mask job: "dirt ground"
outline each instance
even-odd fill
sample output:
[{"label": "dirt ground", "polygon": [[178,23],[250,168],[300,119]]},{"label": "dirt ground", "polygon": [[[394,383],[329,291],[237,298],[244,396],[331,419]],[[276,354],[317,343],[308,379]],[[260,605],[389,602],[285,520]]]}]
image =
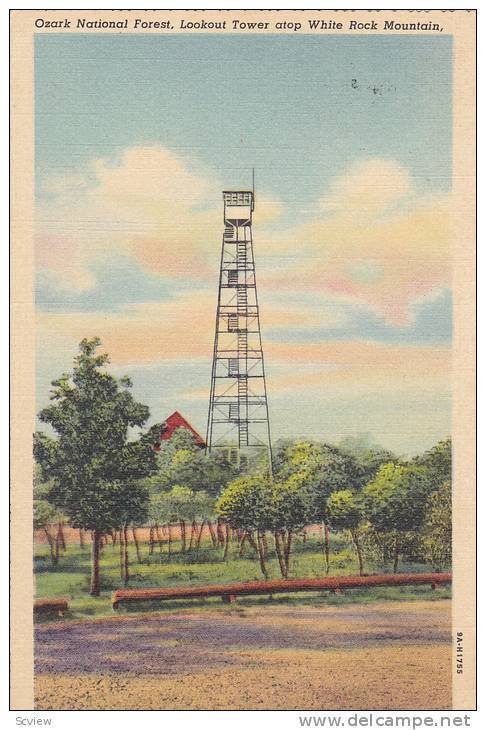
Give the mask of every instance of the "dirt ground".
[{"label": "dirt ground", "polygon": [[[66,525],[62,528],[65,543],[69,545],[79,545],[80,539],[80,535],[79,530]],[[150,539],[150,527],[138,527],[136,530],[137,538],[140,543],[149,543]],[[48,541],[44,530],[36,529],[34,532],[34,543],[40,545],[47,545]],[[171,536],[174,541],[181,540],[181,532],[179,524],[171,524]],[[309,525],[305,531],[307,535],[314,534],[322,534],[322,525]],[[168,541],[168,533],[165,525],[159,526],[159,537],[164,544]],[[203,527],[201,535],[202,539],[209,541],[211,534],[207,522]],[[83,542],[87,545],[91,543],[91,534],[87,531],[83,531]],[[54,524],[49,527],[52,536],[56,537],[58,527]],[[187,522],[186,527],[187,540],[190,540],[191,528],[191,524]],[[133,544],[133,535],[132,530],[128,530],[127,536],[129,544]],[[197,523],[197,531],[200,531],[200,523]],[[111,544],[111,537],[108,537],[109,544]],[[212,526],[216,529],[216,523]]]},{"label": "dirt ground", "polygon": [[227,612],[181,613],[173,611],[147,616],[128,616],[40,625],[36,631],[36,709],[297,709],[308,710],[343,709],[448,709],[451,705],[451,656],[450,601],[445,600],[314,608],[304,607],[228,608]]}]

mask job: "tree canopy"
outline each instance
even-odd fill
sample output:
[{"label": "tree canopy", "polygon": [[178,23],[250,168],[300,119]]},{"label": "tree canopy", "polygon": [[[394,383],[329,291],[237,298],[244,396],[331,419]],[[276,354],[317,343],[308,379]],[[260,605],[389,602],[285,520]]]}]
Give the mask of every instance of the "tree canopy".
[{"label": "tree canopy", "polygon": [[169,440],[162,442],[160,451],[157,457],[157,473],[150,481],[151,490],[158,491],[166,491],[171,489],[175,486],[184,486],[196,492],[203,491],[214,497],[218,496],[227,483],[237,476],[237,470],[228,460],[224,453],[215,453],[208,455],[195,444],[192,436],[185,428],[178,428]]},{"label": "tree canopy", "polygon": [[362,496],[365,515],[378,533],[391,535],[394,542],[394,570],[397,571],[398,557],[406,534],[415,530],[419,530],[423,522],[427,504],[427,499],[431,492],[429,476],[425,468],[413,464],[405,465],[390,463],[382,466],[374,479],[363,489]]},{"label": "tree canopy", "polygon": [[[149,409],[135,400],[130,391],[131,383],[128,378],[116,378],[105,369],[109,361],[108,355],[96,353],[101,343],[98,338],[82,340],[72,373],[63,375],[52,382],[51,403],[38,414],[41,421],[51,426],[57,436],[51,437],[41,432],[35,434],[34,455],[41,468],[43,477],[51,482],[46,496],[50,503],[62,510],[68,517],[73,526],[94,531],[96,543],[103,532],[116,528],[130,520],[140,520],[146,511],[148,493],[138,480],[155,472],[157,465],[152,445],[157,426],[131,440],[130,429],[143,427],[149,416]],[[99,578],[93,574],[92,593],[99,594]],[[93,561],[96,574],[96,548],[95,544]]]}]

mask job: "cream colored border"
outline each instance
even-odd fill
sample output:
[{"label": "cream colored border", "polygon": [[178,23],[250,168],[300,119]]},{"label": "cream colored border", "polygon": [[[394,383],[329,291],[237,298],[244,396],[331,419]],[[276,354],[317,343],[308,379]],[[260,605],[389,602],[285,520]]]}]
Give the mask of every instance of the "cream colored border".
[{"label": "cream colored border", "polygon": [[[476,362],[475,332],[476,322],[475,189],[475,78],[476,74],[474,40],[475,16],[461,14],[460,32],[454,32],[453,177],[454,213],[452,247],[454,318],[452,373],[453,411],[452,420],[453,458],[453,590],[452,613],[453,639],[453,709],[474,709],[476,704],[476,557],[475,502],[476,413],[475,394]],[[463,674],[457,674],[455,644],[457,632],[462,632],[464,641],[464,663]]]},{"label": "cream colored border", "polygon": [[10,615],[11,637],[11,709],[33,709],[33,656],[32,633],[33,582],[32,569],[32,480],[33,476],[32,449],[32,435],[35,428],[35,336],[33,294],[34,253],[33,242],[33,176],[34,145],[33,122],[34,105],[33,88],[33,35],[17,26],[20,19],[16,14],[11,31],[11,451],[10,460],[11,518],[11,555],[10,560],[11,582],[11,608]]},{"label": "cream colored border", "polygon": [[[438,22],[445,33],[454,36],[454,183],[455,213],[452,251],[454,298],[453,411],[454,475],[454,547],[453,632],[463,631],[465,644],[464,675],[455,672],[455,656],[453,643],[453,709],[475,708],[475,444],[475,136],[475,12],[463,10],[449,11],[334,11],[330,10],[292,11],[181,10],[119,11],[66,10],[28,11],[11,11],[11,71],[12,93],[11,129],[12,147],[12,266],[11,273],[12,365],[11,476],[12,492],[11,537],[12,604],[11,619],[12,682],[11,709],[33,709],[32,636],[32,555],[30,543],[24,537],[31,534],[32,494],[31,438],[34,427],[34,313],[32,301],[33,247],[33,41],[36,30],[34,24],[35,18],[108,20],[140,17],[152,20],[171,20],[175,29],[154,31],[159,33],[199,32],[178,30],[180,19],[215,21],[236,19],[271,22],[269,30],[254,30],[251,34],[275,32],[272,23],[287,21],[305,23],[307,18],[341,21],[346,26],[350,20],[366,23],[391,17],[397,22]],[[377,31],[388,35],[408,33],[401,31]],[[62,32],[82,32],[73,27]],[[155,32],[131,29],[123,32]],[[333,35],[347,33],[343,31],[328,31]],[[91,33],[114,32],[100,29]]]}]

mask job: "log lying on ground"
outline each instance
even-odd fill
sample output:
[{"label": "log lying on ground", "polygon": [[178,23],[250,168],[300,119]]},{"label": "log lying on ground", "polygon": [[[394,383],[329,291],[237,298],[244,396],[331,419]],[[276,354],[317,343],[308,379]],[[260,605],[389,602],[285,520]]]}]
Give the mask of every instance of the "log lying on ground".
[{"label": "log lying on ground", "polygon": [[115,591],[112,596],[112,604],[115,609],[122,603],[144,601],[190,599],[212,597],[222,597],[226,603],[229,597],[233,598],[239,595],[251,595],[330,590],[336,592],[340,592],[345,589],[381,586],[430,585],[432,589],[451,583],[452,577],[450,573],[406,573],[402,574],[388,574],[365,576],[350,575],[321,578],[301,578],[297,579],[256,581],[228,584],[216,584],[192,586],[182,586],[169,588],[135,589],[124,589]]},{"label": "log lying on ground", "polygon": [[63,616],[69,609],[68,599],[50,599],[46,598],[44,599],[37,599],[34,603],[34,613],[40,615],[51,615],[55,614],[61,616]]}]

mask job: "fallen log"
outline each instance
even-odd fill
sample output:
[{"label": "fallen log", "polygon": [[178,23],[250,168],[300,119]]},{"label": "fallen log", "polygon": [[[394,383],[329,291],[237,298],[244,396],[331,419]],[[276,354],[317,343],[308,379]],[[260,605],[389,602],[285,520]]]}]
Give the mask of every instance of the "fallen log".
[{"label": "fallen log", "polygon": [[69,609],[68,599],[37,599],[34,603],[34,613],[38,615],[54,615],[63,616]]},{"label": "fallen log", "polygon": [[329,590],[336,593],[341,592],[345,589],[360,588],[368,588],[378,586],[429,585],[435,590],[439,586],[451,583],[453,577],[448,573],[411,573],[406,574],[388,574],[365,576],[350,575],[321,578],[305,578],[278,580],[255,581],[227,584],[216,584],[192,586],[181,586],[169,588],[134,589],[123,589],[115,591],[112,595],[112,605],[115,610],[122,603],[135,602],[140,601],[177,600],[213,597],[220,597],[226,602],[233,602],[238,595],[254,595],[311,591],[322,591]]}]

